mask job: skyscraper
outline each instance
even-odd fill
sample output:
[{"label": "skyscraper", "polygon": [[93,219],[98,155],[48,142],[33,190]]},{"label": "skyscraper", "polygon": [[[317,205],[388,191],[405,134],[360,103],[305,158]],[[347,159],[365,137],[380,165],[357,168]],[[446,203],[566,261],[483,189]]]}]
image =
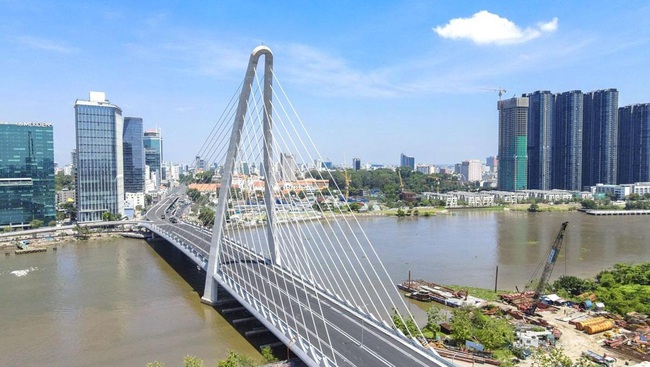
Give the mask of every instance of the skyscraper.
[{"label": "skyscraper", "polygon": [[622,107],[618,109],[619,121],[619,128],[618,147],[619,151],[617,169],[617,183],[622,184],[638,182],[650,182],[650,103]]},{"label": "skyscraper", "polygon": [[145,163],[143,139],[143,122],[142,118],[132,117],[124,117],[123,142],[124,178],[124,191],[131,193],[144,192],[145,182]]},{"label": "skyscraper", "polygon": [[465,182],[474,182],[482,180],[482,165],[480,160],[466,160],[461,163],[460,172],[462,176],[462,180]]},{"label": "skyscraper", "polygon": [[527,180],[529,189],[536,189],[547,190],[551,189],[551,159],[552,133],[554,105],[554,95],[549,91],[537,91],[526,96],[529,100],[527,135],[527,149],[528,163]]},{"label": "skyscraper", "polygon": [[555,189],[574,190],[582,190],[583,120],[583,93],[577,90],[560,93],[555,95],[555,104],[551,166],[551,173],[552,181],[551,188]]},{"label": "skyscraper", "polygon": [[43,123],[0,123],[0,226],[27,224],[33,220],[41,220],[46,224],[55,219],[55,205],[56,204],[54,170],[53,129],[51,124]]},{"label": "skyscraper", "polygon": [[149,166],[152,176],[155,176],[155,185],[157,189],[160,185],[162,177],[163,144],[163,139],[160,130],[148,130],[144,132],[143,141],[145,156],[145,164]]},{"label": "skyscraper", "polygon": [[298,171],[298,167],[294,155],[290,153],[281,153],[280,159],[281,159],[280,166],[281,164],[281,179],[285,181],[295,181],[297,177]]},{"label": "skyscraper", "polygon": [[361,168],[361,162],[360,158],[353,158],[352,166],[355,171],[359,171]]},{"label": "skyscraper", "polygon": [[77,100],[74,105],[75,111],[76,142],[77,158],[77,176],[76,180],[77,194],[77,219],[81,222],[102,220],[102,215],[106,212],[124,215],[123,138],[123,121],[122,112],[120,108],[106,100],[104,92],[90,92],[89,100]]},{"label": "skyscraper", "polygon": [[590,92],[584,95],[583,118],[583,152],[582,163],[583,169],[582,186],[593,186],[598,183],[609,184],[617,184],[617,178],[618,114],[618,92],[615,88]]},{"label": "skyscraper", "polygon": [[405,154],[401,153],[400,158],[400,167],[407,167],[411,168],[412,171],[415,171],[415,158],[410,156],[406,156]]},{"label": "skyscraper", "polygon": [[499,101],[497,107],[499,111],[499,128],[498,159],[499,163],[498,186],[499,190],[512,191],[527,189],[527,134],[529,99],[526,97],[515,98]]}]

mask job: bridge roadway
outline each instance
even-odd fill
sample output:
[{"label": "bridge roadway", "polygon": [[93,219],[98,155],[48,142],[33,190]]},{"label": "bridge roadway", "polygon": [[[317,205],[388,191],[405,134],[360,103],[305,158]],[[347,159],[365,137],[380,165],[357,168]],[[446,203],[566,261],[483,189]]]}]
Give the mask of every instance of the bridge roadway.
[{"label": "bridge roadway", "polygon": [[[240,295],[240,300],[246,296],[242,305],[259,318],[273,315],[270,320],[259,320],[264,324],[297,354],[314,355],[302,349],[308,349],[305,340],[338,366],[454,366],[453,364],[407,341],[385,326],[303,281],[286,270],[267,264],[264,258],[226,238],[222,253],[237,254],[233,257],[222,260],[221,274],[214,277],[223,287]],[[193,259],[202,269],[206,268],[211,236],[211,231],[182,222],[172,223],[162,217],[166,210],[179,196],[172,193],[146,214],[150,223],[141,223],[146,227],[167,237],[173,237],[175,246],[179,247],[180,241],[193,247]],[[293,336],[288,344],[285,332],[292,329],[287,333],[303,335],[304,341]],[[239,270],[246,267],[245,276]]]}]

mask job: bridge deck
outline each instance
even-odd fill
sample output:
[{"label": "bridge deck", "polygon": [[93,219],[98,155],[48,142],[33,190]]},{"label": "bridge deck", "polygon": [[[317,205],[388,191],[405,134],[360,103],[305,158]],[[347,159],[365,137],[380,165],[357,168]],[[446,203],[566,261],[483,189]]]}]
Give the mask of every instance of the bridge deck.
[{"label": "bridge deck", "polygon": [[[363,366],[413,366],[454,365],[423,349],[413,345],[381,323],[363,314],[284,269],[271,265],[264,259],[234,241],[226,239],[222,244],[231,258],[222,259],[221,273],[214,278],[297,354],[311,357],[314,365]],[[154,209],[148,213],[149,222],[142,225],[167,239],[193,259],[201,267],[205,269],[209,252],[211,231],[182,222],[172,223],[162,218],[165,211],[175,198],[167,197]],[[328,363],[319,360],[323,355],[328,359]]]}]

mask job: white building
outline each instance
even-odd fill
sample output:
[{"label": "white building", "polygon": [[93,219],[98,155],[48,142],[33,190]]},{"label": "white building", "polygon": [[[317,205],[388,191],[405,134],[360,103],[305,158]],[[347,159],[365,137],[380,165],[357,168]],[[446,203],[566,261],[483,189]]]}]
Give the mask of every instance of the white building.
[{"label": "white building", "polygon": [[474,159],[470,160],[462,161],[460,168],[460,173],[462,176],[464,182],[471,182],[480,181],[482,178],[482,162],[479,160]]}]

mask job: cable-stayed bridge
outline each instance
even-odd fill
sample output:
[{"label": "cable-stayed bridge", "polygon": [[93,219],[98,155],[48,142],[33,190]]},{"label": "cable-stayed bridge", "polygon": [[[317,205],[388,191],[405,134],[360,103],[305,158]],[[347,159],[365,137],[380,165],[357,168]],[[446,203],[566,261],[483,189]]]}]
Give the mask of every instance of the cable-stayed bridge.
[{"label": "cable-stayed bridge", "polygon": [[[273,72],[273,56],[269,48],[261,46],[253,50],[238,98],[233,98],[199,150],[195,164],[196,173],[206,168],[204,162],[215,162],[217,183],[204,197],[214,205],[214,224],[212,230],[180,221],[173,217],[185,192],[184,187],[171,192],[146,214],[148,221],[141,224],[177,247],[207,272],[202,302],[212,304],[217,303],[217,288],[222,287],[309,366],[433,366],[452,365],[427,347],[423,335],[404,335],[393,323],[392,314],[407,312],[404,303],[371,244],[354,216],[339,214],[349,204],[339,198],[341,189],[330,190],[331,175],[322,165],[323,160]],[[263,75],[258,75],[258,60],[264,55]]]}]

